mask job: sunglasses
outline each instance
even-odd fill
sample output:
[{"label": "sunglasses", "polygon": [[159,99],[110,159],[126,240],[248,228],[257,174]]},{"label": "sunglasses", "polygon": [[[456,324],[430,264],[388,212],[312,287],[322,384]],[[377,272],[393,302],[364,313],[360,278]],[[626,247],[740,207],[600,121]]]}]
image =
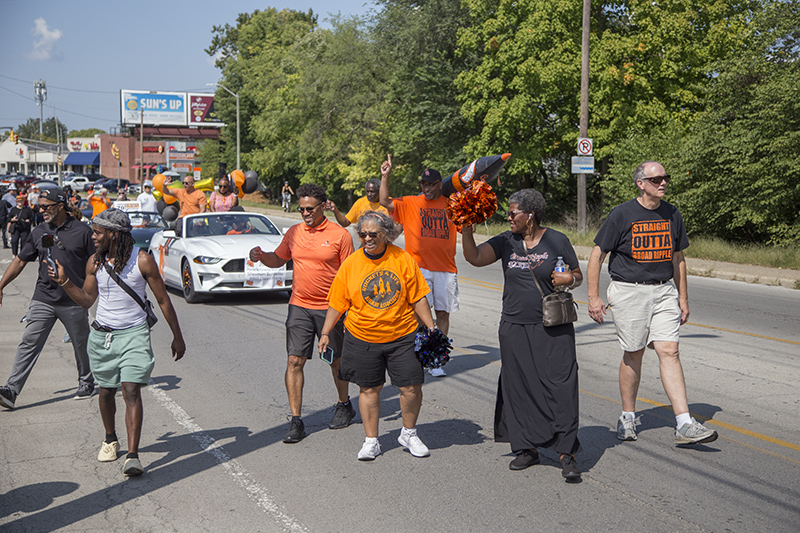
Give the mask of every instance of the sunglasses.
[{"label": "sunglasses", "polygon": [[59,203],[47,204],[42,204],[40,203],[39,205],[41,209],[48,210],[59,205]]},{"label": "sunglasses", "polygon": [[366,239],[367,235],[368,236],[373,240],[377,239],[377,237],[381,234],[377,232],[358,232],[357,234],[361,240]]},{"label": "sunglasses", "polygon": [[509,210],[506,215],[506,218],[514,218],[519,214],[523,213],[524,214],[526,212],[519,210]]},{"label": "sunglasses", "polygon": [[661,176],[649,177],[640,178],[644,181],[648,181],[654,185],[660,185],[662,182],[666,184],[670,182],[671,176],[669,175],[665,175]]},{"label": "sunglasses", "polygon": [[189,181],[184,181],[183,183],[184,185],[188,185],[192,183],[194,183]]},{"label": "sunglasses", "polygon": [[323,203],[318,203],[318,204],[312,207],[299,207],[298,206],[297,211],[301,213],[307,212],[310,213],[314,211],[317,207]]}]

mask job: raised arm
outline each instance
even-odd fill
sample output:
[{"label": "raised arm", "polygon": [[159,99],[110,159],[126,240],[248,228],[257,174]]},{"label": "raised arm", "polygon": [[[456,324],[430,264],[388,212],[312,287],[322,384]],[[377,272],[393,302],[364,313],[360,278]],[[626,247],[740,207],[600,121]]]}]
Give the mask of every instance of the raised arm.
[{"label": "raised arm", "polygon": [[478,267],[486,266],[494,263],[497,259],[494,249],[487,243],[483,243],[477,247],[474,238],[474,225],[466,225],[462,227],[462,246],[464,258],[472,265]]},{"label": "raised arm", "polygon": [[279,268],[289,261],[281,258],[273,252],[264,252],[260,247],[256,247],[250,250],[249,255],[250,260],[256,262],[260,262],[271,268]]},{"label": "raised arm", "polygon": [[381,184],[379,194],[379,201],[381,205],[387,209],[390,214],[393,214],[394,210],[393,201],[389,193],[389,186],[388,184],[392,166],[391,159],[391,155],[387,153],[387,160],[382,163],[381,168]]},{"label": "raised arm", "polygon": [[99,265],[95,263],[95,254],[87,260],[85,280],[82,287],[75,285],[67,276],[64,268],[58,260],[55,261],[57,271],[53,271],[53,268],[48,268],[48,276],[60,285],[70,298],[83,308],[88,309],[94,304],[98,296],[98,292],[96,274]]},{"label": "raised arm", "polygon": [[335,217],[338,224],[343,227],[347,227],[351,224],[349,220],[341,213],[334,202],[329,199],[325,208],[333,212]]}]

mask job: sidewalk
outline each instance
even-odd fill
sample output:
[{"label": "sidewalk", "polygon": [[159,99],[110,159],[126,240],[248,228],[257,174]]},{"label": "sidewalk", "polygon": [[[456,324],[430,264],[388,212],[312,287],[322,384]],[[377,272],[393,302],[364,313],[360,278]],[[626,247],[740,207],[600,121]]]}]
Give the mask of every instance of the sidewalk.
[{"label": "sidewalk", "polygon": [[[800,289],[800,271],[794,270],[720,262],[687,257],[686,259],[689,275],[739,281],[749,283]],[[260,212],[268,215],[296,219],[300,222],[301,218],[297,211],[284,212],[277,206],[270,205],[269,207],[248,207],[247,209],[256,212]],[[580,260],[588,260],[591,251],[589,247],[575,246],[576,254]],[[475,234],[476,241],[480,243],[488,239],[485,235]],[[335,221],[331,215],[329,219]]]}]

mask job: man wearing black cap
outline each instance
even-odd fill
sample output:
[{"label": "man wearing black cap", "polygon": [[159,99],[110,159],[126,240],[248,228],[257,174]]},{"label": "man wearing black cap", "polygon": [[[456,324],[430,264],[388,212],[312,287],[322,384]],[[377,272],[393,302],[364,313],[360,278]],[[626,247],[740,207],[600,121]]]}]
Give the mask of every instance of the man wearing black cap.
[{"label": "man wearing black cap", "polygon": [[73,218],[66,209],[66,195],[61,188],[48,188],[40,195],[39,204],[45,222],[32,229],[31,234],[0,280],[0,307],[2,303],[3,291],[22,271],[29,262],[39,260],[38,278],[27,315],[27,321],[22,340],[17,350],[10,376],[5,386],[0,386],[0,406],[10,409],[14,408],[16,400],[32,370],[56,321],[60,319],[71,339],[78,372],[78,389],[74,399],[88,399],[96,393],[94,379],[90,370],[87,352],[87,343],[89,328],[87,311],[75,303],[48,275],[47,258],[57,260],[64,266],[72,280],[82,285],[85,277],[85,264],[95,251],[91,236],[91,229]]},{"label": "man wearing black cap", "polygon": [[[442,181],[440,173],[434,169],[427,169],[422,173],[419,183],[422,191],[422,195],[401,197],[392,199],[389,195],[389,178],[391,170],[391,157],[387,154],[387,160],[381,166],[380,202],[398,222],[404,226],[405,249],[417,262],[430,288],[427,298],[435,312],[437,328],[447,335],[449,329],[450,313],[459,309],[459,304],[455,257],[456,249],[456,227],[446,216],[447,200],[441,193]],[[429,369],[429,373],[435,377],[440,377],[446,375],[442,368]]]},{"label": "man wearing black cap", "polygon": [[89,338],[89,358],[100,390],[99,407],[105,433],[105,439],[98,454],[98,462],[112,462],[117,459],[120,446],[115,430],[116,392],[121,387],[126,408],[125,413],[128,452],[123,467],[123,473],[128,476],[141,475],[144,471],[138,453],[143,417],[141,386],[147,384],[154,366],[154,358],[148,321],[146,287],[150,287],[173,334],[171,352],[176,361],[181,359],[186,351],[177,316],[167,293],[157,265],[149,254],[136,248],[128,215],[119,209],[111,208],[100,213],[92,219],[92,233],[97,252],[85,265],[85,283],[75,284],[61,264],[57,263],[57,271],[50,270],[51,278],[62,287],[75,302],[87,309],[98,302],[96,316]]}]

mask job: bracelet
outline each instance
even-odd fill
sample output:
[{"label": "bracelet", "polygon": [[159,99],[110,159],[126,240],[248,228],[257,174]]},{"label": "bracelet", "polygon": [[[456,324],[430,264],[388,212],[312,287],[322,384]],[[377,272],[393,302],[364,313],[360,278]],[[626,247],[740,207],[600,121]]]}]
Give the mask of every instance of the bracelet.
[{"label": "bracelet", "polygon": [[577,280],[576,276],[573,273],[572,278],[572,282],[568,288],[571,289],[573,289]]},{"label": "bracelet", "polygon": [[63,287],[70,281],[68,277],[64,282],[59,284],[62,288]]}]

